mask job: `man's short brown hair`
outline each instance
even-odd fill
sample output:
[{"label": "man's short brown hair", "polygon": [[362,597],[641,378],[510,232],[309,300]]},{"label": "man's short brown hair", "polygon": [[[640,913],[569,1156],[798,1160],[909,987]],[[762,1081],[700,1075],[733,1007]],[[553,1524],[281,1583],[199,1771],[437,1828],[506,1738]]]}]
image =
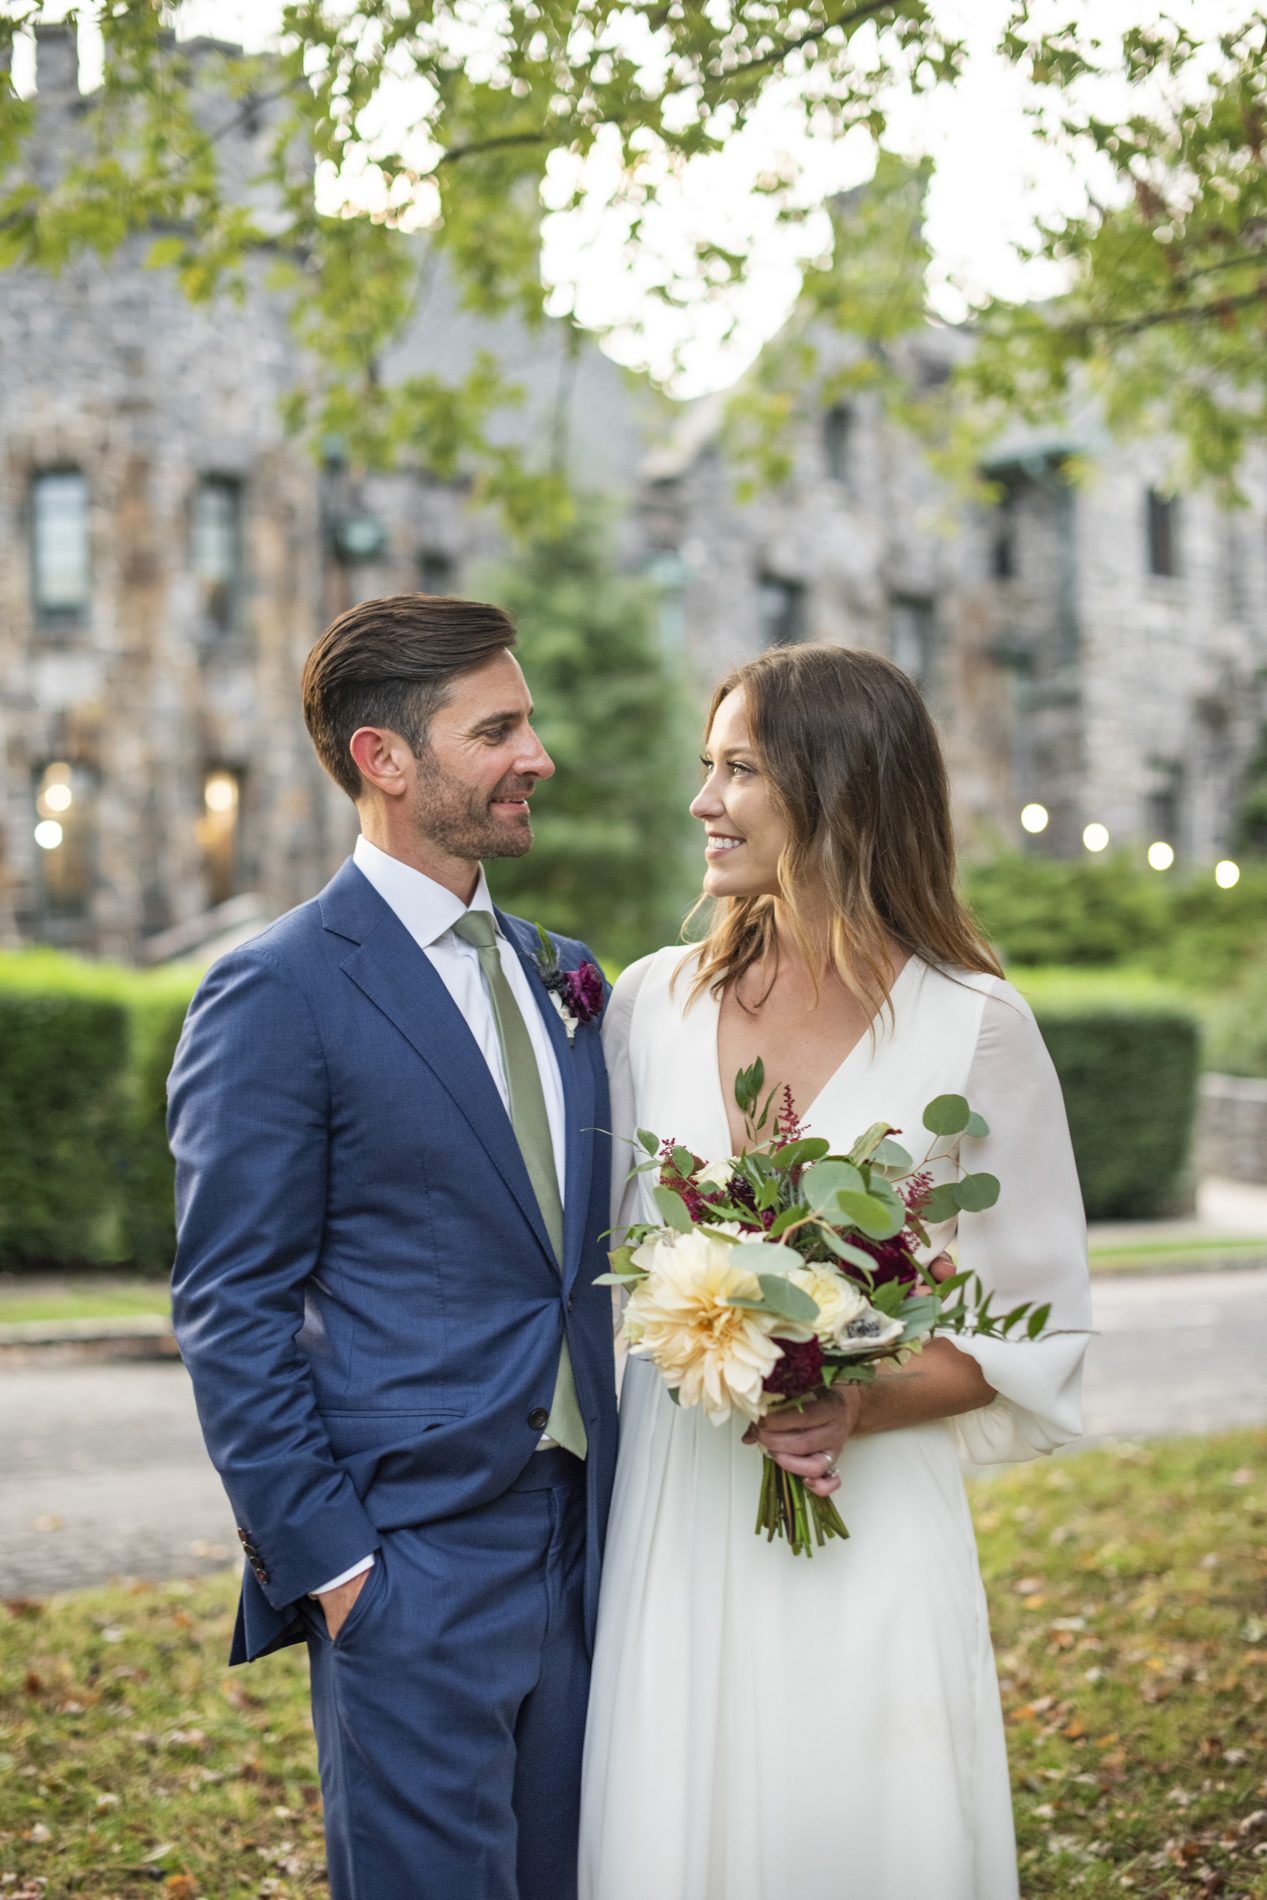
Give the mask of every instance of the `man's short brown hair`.
[{"label": "man's short brown hair", "polygon": [[403,737],[417,757],[425,750],[430,721],[448,699],[451,681],[516,644],[516,630],[509,616],[496,606],[453,598],[413,594],[370,599],[338,616],[311,649],[302,676],[303,714],[322,765],[355,803],[361,797],[363,780],[349,750],[351,737],[361,726],[387,728]]}]

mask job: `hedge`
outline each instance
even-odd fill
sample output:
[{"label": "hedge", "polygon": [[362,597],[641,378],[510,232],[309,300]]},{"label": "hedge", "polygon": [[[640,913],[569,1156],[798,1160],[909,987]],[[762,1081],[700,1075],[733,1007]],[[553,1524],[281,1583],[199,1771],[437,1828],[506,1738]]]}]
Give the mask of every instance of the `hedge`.
[{"label": "hedge", "polygon": [[[47,950],[0,955],[0,1266],[128,1262],[147,1271],[165,1271],[174,1253],[172,1166],[165,1135],[165,1083],[197,972],[186,969],[147,974],[80,962]],[[1191,1007],[1148,978],[1015,968],[1013,975],[1033,1006],[1063,1086],[1087,1213],[1093,1219],[1160,1217],[1182,1209],[1190,1190],[1187,1174],[1200,1054],[1199,1026]]]},{"label": "hedge", "polygon": [[165,1138],[165,1082],[197,973],[186,969],[142,975],[116,966],[88,964],[50,950],[0,954],[0,1266],[131,1264],[152,1272],[166,1270],[174,1252],[173,1169]]},{"label": "hedge", "polygon": [[1212,867],[1156,872],[1124,852],[1062,861],[1003,852],[989,861],[963,864],[961,887],[986,933],[1008,965],[1133,966],[1150,971],[1155,977],[1199,991],[1214,991],[1236,981],[1254,954],[1267,951],[1267,864],[1252,861],[1242,865],[1239,882],[1227,891],[1216,885]]},{"label": "hedge", "polygon": [[1192,1192],[1189,1159],[1196,1108],[1202,1033],[1194,1008],[1147,979],[1076,977],[1067,973],[1014,970],[1014,981],[1030,1002],[1061,1082],[1087,1216],[1095,1220],[1161,1218],[1189,1210]]}]

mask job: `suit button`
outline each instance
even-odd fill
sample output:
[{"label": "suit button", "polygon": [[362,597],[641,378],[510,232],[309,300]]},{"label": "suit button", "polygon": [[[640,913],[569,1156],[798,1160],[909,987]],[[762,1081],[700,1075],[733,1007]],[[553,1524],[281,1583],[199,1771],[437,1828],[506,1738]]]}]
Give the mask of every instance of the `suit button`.
[{"label": "suit button", "polygon": [[546,1408],[538,1407],[529,1412],[527,1422],[532,1429],[539,1432],[544,1431],[549,1421],[549,1413]]},{"label": "suit button", "polygon": [[570,1295],[567,1302],[567,1309],[570,1313],[574,1309],[575,1299],[575,1295]]},{"label": "suit button", "polygon": [[270,1574],[267,1570],[261,1567],[255,1567],[254,1573],[260,1584],[265,1585],[271,1581]]},{"label": "suit button", "polygon": [[237,1527],[237,1533],[239,1540],[245,1549],[250,1541],[248,1533],[241,1527]]}]

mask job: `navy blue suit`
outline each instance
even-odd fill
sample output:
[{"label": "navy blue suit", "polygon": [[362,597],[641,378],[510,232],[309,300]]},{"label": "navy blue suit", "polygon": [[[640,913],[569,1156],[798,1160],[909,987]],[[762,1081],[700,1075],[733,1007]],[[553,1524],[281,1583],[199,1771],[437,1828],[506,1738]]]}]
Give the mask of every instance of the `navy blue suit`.
[{"label": "navy blue suit", "polygon": [[[309,1640],[334,1900],[563,1900],[574,1889],[575,1813],[587,1670],[617,1439],[610,1305],[600,1233],[608,1224],[609,1104],[597,1022],[578,1027],[572,1046],[534,967],[535,929],[498,913],[525,965],[556,1049],[566,1105],[565,1259],[556,1262],[502,1098],[475,1041],[432,964],[351,860],[320,895],[211,967],[191,1006],[169,1083],[169,1130],[177,1164],[178,1253],[173,1276],[173,1315],[211,1457],[223,1477],[248,1553],[232,1661],[250,1660],[291,1641]],[[534,1455],[566,1334],[589,1446],[584,1468],[563,1452]],[[306,1594],[374,1550],[377,1560],[335,1644]],[[554,939],[564,969],[589,955],[582,944]]]}]

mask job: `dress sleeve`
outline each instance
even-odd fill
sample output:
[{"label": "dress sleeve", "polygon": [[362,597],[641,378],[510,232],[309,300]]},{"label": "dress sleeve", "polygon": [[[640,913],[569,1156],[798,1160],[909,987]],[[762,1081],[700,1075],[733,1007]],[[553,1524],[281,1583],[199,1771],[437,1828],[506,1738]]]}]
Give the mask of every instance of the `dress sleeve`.
[{"label": "dress sleeve", "polygon": [[1085,1218],[1059,1080],[1030,1008],[1010,985],[1002,984],[985,1001],[979,1038],[966,1086],[969,1103],[989,1124],[988,1136],[963,1142],[960,1159],[966,1170],[993,1172],[1002,1186],[995,1208],[959,1218],[958,1267],[976,1274],[995,1297],[993,1310],[1004,1313],[1022,1302],[1052,1305],[1047,1327],[1054,1335],[1038,1342],[956,1338],[958,1348],[976,1358],[997,1397],[987,1406],[947,1421],[964,1461],[981,1464],[1026,1460],[1054,1450],[1081,1435],[1081,1370],[1091,1319]]},{"label": "dress sleeve", "polygon": [[617,979],[605,1012],[602,1027],[603,1051],[608,1071],[613,1132],[611,1199],[611,1219],[613,1227],[621,1230],[633,1223],[636,1211],[637,1181],[629,1179],[630,1166],[636,1155],[632,1144],[636,1139],[636,1107],[630,1056],[630,1041],[633,1013],[642,984],[654,958],[649,955],[627,967]]}]

